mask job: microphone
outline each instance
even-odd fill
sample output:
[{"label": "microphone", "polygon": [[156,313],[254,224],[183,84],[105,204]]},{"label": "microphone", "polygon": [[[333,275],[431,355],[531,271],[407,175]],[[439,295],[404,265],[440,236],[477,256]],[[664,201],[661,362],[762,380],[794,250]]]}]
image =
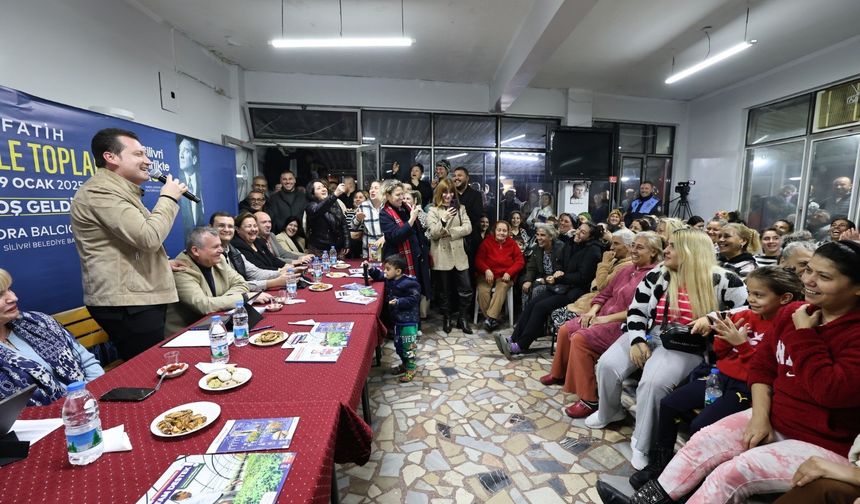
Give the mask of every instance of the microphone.
[{"label": "microphone", "polygon": [[[158,169],[151,165],[148,169],[151,178],[163,184],[167,182],[166,176],[161,173]],[[201,199],[196,195],[186,190],[182,195],[186,198],[196,203],[201,203]]]}]

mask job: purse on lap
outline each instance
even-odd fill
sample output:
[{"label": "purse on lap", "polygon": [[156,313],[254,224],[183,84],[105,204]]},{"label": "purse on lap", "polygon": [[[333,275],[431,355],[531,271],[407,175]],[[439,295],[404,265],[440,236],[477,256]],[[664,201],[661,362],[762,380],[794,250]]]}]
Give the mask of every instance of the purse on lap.
[{"label": "purse on lap", "polygon": [[691,333],[692,326],[668,322],[666,313],[668,310],[668,303],[667,303],[660,329],[660,336],[662,345],[665,349],[697,355],[701,355],[705,353],[708,341],[706,336]]}]

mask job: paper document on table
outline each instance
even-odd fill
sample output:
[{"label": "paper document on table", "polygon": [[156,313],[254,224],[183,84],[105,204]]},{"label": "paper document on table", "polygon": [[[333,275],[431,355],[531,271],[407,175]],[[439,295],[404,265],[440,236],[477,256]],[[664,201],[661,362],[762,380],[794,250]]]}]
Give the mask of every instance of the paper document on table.
[{"label": "paper document on table", "polygon": [[61,418],[48,418],[50,419],[28,420],[18,420],[14,422],[11,429],[15,434],[19,441],[28,442],[32,445],[63,425]]},{"label": "paper document on table", "polygon": [[377,298],[373,297],[369,297],[360,295],[353,295],[340,298],[339,301],[343,302],[356,304],[367,305],[375,302]]},{"label": "paper document on table", "polygon": [[291,322],[288,322],[289,325],[300,325],[309,326],[313,326],[317,323],[312,319],[309,319],[305,320]]},{"label": "paper document on table", "polygon": [[[210,346],[208,330],[189,330],[167,342],[161,346],[165,348],[172,347],[206,347]],[[233,337],[232,332],[228,332],[228,340],[232,341]]]}]

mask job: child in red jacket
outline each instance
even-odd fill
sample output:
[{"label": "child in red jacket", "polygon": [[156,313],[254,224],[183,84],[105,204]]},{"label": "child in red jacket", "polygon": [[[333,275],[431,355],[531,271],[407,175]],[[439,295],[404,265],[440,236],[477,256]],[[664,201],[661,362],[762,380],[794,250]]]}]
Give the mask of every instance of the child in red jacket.
[{"label": "child in red jacket", "polygon": [[656,443],[650,465],[631,476],[630,482],[635,490],[659,475],[672,458],[679,424],[687,423],[691,435],[725,417],[750,407],[750,390],[747,384],[749,364],[757,345],[771,328],[773,319],[782,307],[795,300],[802,299],[803,284],[794,273],[775,266],[754,269],[746,278],[749,308],[732,314],[720,313],[712,323],[715,334],[713,349],[717,357],[716,365],[722,396],[709,405],[705,404],[706,375],[678,388],[661,400]]}]

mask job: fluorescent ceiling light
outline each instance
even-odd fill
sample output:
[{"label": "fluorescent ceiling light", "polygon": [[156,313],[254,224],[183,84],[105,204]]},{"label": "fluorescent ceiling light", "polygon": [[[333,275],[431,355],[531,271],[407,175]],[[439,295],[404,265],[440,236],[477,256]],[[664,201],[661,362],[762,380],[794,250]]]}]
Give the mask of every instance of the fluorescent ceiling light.
[{"label": "fluorescent ceiling light", "polygon": [[525,134],[522,134],[515,136],[501,141],[500,143],[502,144],[523,138],[527,135]]},{"label": "fluorescent ceiling light", "polygon": [[413,45],[414,41],[412,38],[404,37],[379,37],[359,38],[338,37],[334,38],[298,39],[274,39],[269,42],[274,48],[342,48],[365,47],[408,47]]},{"label": "fluorescent ceiling light", "polygon": [[363,136],[362,139],[362,141],[372,142],[376,140],[376,138],[375,137],[371,137]]},{"label": "fluorescent ceiling light", "polygon": [[749,42],[745,41],[734,46],[704,60],[699,63],[692,66],[671,76],[665,80],[665,84],[671,84],[676,82],[715,64],[738,53],[739,53],[753,45]]},{"label": "fluorescent ceiling light", "polygon": [[447,159],[449,160],[467,156],[467,153],[460,153],[462,154],[457,154],[452,156],[448,156]]},{"label": "fluorescent ceiling light", "polygon": [[533,162],[541,162],[543,161],[536,156],[529,153],[523,153],[519,154],[515,153],[502,153],[501,156],[504,159],[520,161]]}]

